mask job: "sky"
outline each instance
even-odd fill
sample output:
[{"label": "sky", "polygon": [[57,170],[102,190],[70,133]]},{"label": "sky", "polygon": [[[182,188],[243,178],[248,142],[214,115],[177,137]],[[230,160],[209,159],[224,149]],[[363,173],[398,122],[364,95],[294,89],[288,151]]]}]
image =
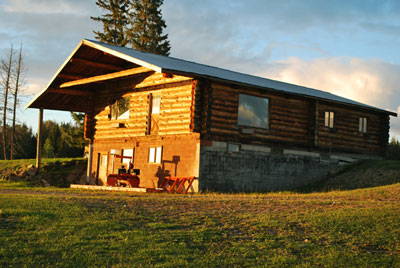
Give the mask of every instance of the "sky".
[{"label": "sky", "polygon": [[[162,14],[167,26],[166,30],[171,44],[171,56],[219,67],[323,90],[373,106],[400,113],[400,0],[334,0],[330,1],[314,0],[289,0],[283,1],[259,0],[164,0]],[[12,44],[18,48],[22,42],[27,71],[25,75],[25,96],[21,101],[21,107],[18,112],[19,121],[26,123],[36,131],[39,112],[35,109],[23,110],[24,105],[44,88],[64,61],[83,38],[94,39],[93,30],[101,30],[101,24],[91,20],[89,16],[98,16],[103,13],[95,4],[95,0],[0,0],[0,58],[4,57]],[[45,110],[44,120],[71,121],[69,113]],[[400,118],[390,117],[390,134],[400,139]]]}]

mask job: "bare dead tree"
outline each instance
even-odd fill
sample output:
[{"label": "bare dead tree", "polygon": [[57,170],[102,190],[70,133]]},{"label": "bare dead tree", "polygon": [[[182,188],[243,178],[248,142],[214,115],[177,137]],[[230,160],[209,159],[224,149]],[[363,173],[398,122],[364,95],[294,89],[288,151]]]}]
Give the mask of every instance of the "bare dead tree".
[{"label": "bare dead tree", "polygon": [[9,90],[10,92],[11,81],[13,62],[13,58],[14,50],[12,44],[10,50],[10,51],[7,57],[7,60],[2,60],[1,64],[1,68],[0,70],[2,74],[3,86],[4,91],[3,110],[3,125],[2,138],[3,148],[4,160],[7,160],[7,151],[6,149],[7,145],[6,141],[7,113],[7,105]]},{"label": "bare dead tree", "polygon": [[23,63],[22,50],[22,43],[19,50],[19,55],[15,72],[14,73],[14,80],[15,80],[14,84],[13,99],[14,99],[13,114],[12,124],[10,146],[10,159],[13,160],[14,146],[15,135],[16,117],[16,112],[18,101],[18,94],[22,87],[24,83],[23,78],[23,74],[25,70]]}]

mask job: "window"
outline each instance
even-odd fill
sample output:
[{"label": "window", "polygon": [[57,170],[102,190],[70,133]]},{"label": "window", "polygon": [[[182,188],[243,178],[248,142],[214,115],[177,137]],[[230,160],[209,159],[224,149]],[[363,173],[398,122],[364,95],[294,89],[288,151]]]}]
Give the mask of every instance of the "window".
[{"label": "window", "polygon": [[159,95],[152,95],[152,106],[151,113],[154,114],[159,114],[160,112],[160,106],[161,96]]},{"label": "window", "polygon": [[228,152],[239,152],[240,150],[240,145],[238,144],[228,143],[228,147],[227,148]]},{"label": "window", "polygon": [[133,162],[133,149],[123,149],[122,154],[122,156],[127,157],[131,157],[129,158],[122,158],[122,163],[128,164]]},{"label": "window", "polygon": [[334,128],[334,112],[325,112],[325,127]]},{"label": "window", "polygon": [[363,117],[361,118],[359,118],[359,132],[363,133],[367,133],[367,118]]},{"label": "window", "polygon": [[247,95],[239,94],[238,121],[238,125],[242,125],[254,127],[268,129],[269,105],[269,99],[263,98]]},{"label": "window", "polygon": [[111,107],[111,118],[114,119],[129,119],[129,106],[130,98],[128,97],[123,97],[125,98],[118,99]]},{"label": "window", "polygon": [[149,150],[149,158],[148,162],[151,163],[161,163],[162,153],[162,147],[150,147]]}]

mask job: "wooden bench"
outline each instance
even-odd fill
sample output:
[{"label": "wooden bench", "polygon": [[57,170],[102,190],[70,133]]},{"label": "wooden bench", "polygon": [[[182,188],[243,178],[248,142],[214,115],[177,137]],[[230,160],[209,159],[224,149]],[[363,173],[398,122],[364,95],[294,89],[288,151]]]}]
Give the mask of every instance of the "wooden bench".
[{"label": "wooden bench", "polygon": [[[169,192],[181,193],[182,194],[187,194],[188,191],[196,178],[192,176],[188,177],[172,177],[168,176],[170,177],[165,177],[163,183],[161,184],[161,188],[162,188]],[[188,183],[187,187],[185,187],[185,183]]]}]

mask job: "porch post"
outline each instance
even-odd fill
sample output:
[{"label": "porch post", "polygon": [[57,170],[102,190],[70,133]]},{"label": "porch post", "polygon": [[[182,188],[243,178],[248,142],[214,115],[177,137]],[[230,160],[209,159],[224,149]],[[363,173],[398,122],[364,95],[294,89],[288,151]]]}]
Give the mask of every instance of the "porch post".
[{"label": "porch post", "polygon": [[93,141],[94,140],[90,139],[89,148],[89,153],[88,158],[87,169],[86,184],[90,184],[90,180],[92,171],[93,153]]},{"label": "porch post", "polygon": [[36,164],[37,172],[39,172],[41,164],[42,150],[42,134],[43,116],[43,108],[40,108],[39,111],[39,120],[38,124],[37,141],[36,160]]}]

